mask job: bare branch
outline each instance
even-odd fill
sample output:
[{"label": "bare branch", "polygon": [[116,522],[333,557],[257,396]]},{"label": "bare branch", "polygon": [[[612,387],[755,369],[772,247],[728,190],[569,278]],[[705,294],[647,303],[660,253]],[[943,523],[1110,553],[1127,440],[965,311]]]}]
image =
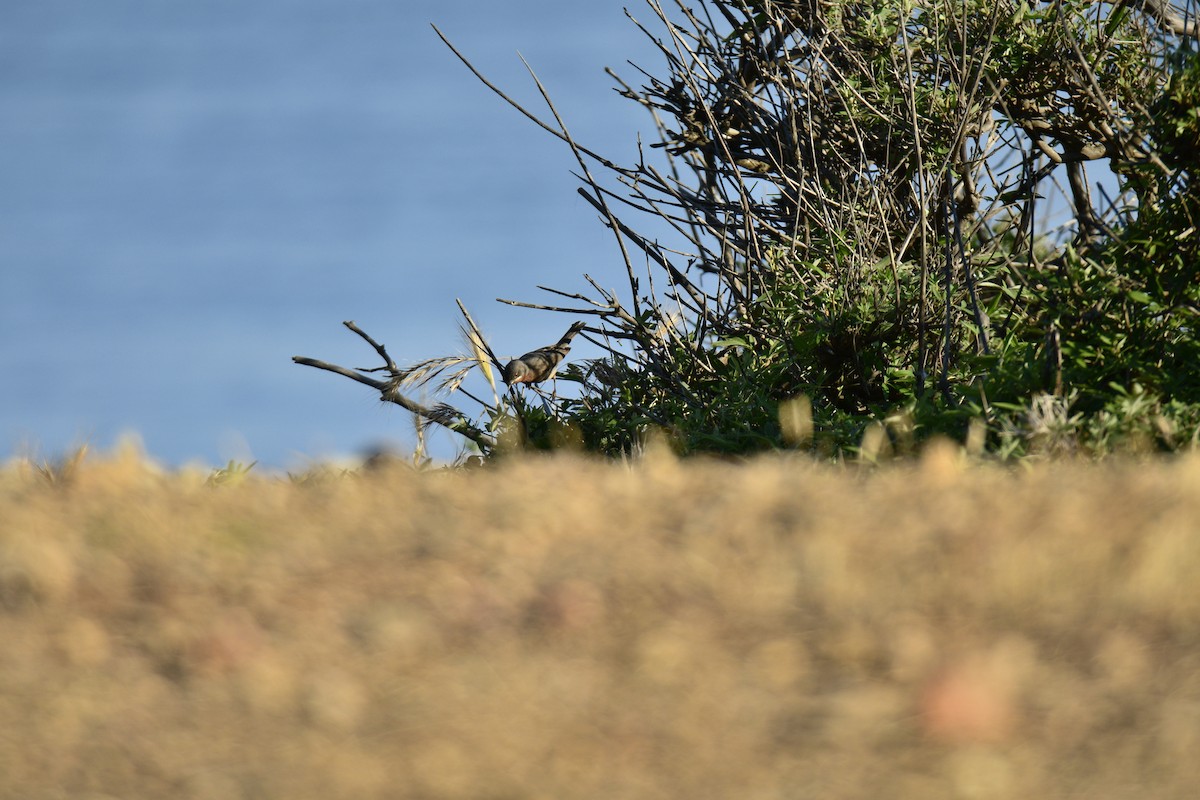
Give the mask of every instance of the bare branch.
[{"label": "bare branch", "polygon": [[307,357],[293,356],[294,363],[335,373],[370,387],[379,392],[382,400],[401,406],[424,420],[440,425],[471,440],[486,453],[495,446],[495,440],[491,435],[473,425],[463,413],[445,404],[429,407],[409,398],[399,390],[404,378],[404,373],[387,354],[386,349],[351,321],[342,323],[370,344],[385,362],[385,368],[391,376],[387,381],[372,378],[360,371]]}]

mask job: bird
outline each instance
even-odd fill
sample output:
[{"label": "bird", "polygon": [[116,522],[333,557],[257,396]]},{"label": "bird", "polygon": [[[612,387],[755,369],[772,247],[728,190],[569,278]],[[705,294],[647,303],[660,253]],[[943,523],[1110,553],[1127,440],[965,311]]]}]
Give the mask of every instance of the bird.
[{"label": "bird", "polygon": [[569,352],[573,338],[586,327],[584,322],[575,322],[557,343],[534,350],[508,362],[504,367],[502,373],[505,384],[511,386],[520,383],[540,383],[553,377],[559,364]]}]

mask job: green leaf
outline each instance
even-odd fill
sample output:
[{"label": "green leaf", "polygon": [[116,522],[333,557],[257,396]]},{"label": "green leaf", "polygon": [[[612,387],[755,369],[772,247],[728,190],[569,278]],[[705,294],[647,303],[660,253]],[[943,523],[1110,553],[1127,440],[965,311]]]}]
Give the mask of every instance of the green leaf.
[{"label": "green leaf", "polygon": [[1123,23],[1128,16],[1130,10],[1128,5],[1119,5],[1113,12],[1107,20],[1104,31],[1107,37],[1111,37],[1119,26]]}]

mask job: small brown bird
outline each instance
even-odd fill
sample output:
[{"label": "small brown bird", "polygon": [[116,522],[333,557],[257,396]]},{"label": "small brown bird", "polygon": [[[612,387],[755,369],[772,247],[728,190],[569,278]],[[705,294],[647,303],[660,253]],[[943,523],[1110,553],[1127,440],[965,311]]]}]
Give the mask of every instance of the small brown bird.
[{"label": "small brown bird", "polygon": [[575,322],[556,344],[537,349],[509,362],[503,369],[503,379],[509,386],[520,383],[540,383],[553,377],[559,364],[568,353],[573,339],[586,325],[582,322]]}]

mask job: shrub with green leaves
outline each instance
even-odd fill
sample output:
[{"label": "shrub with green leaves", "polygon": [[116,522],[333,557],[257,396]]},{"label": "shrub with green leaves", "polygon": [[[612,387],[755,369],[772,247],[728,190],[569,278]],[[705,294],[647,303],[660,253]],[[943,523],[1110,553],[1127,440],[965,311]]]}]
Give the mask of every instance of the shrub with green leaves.
[{"label": "shrub with green leaves", "polygon": [[[778,403],[800,394],[812,398],[817,446],[835,452],[853,450],[872,420],[905,419],[904,429],[963,437],[972,418],[985,422],[992,451],[1016,455],[1042,447],[1045,408],[1062,409],[1059,436],[1075,450],[1100,453],[1150,441],[1169,449],[1195,443],[1200,392],[1200,349],[1195,332],[1200,312],[1200,209],[1194,184],[1200,129],[1200,63],[1195,50],[1195,4],[1183,16],[1169,5],[1117,6],[1087,2],[802,2],[708,2],[655,13],[664,34],[649,31],[667,62],[665,72],[646,71],[642,87],[621,84],[624,95],[654,112],[666,167],[647,161],[628,168],[602,162],[625,188],[621,196],[587,173],[586,195],[622,242],[630,291],[627,300],[608,292],[572,313],[596,313],[631,347],[607,359],[604,382],[577,367],[584,397],[565,406],[600,450],[627,449],[647,424],[667,428],[685,451],[747,452],[781,445]],[[677,241],[640,235],[624,218],[632,207],[670,225]],[[640,275],[628,245],[639,249],[652,269]],[[585,167],[593,154],[570,141]]]},{"label": "shrub with green leaves", "polygon": [[[546,448],[568,440],[605,454],[629,453],[653,430],[664,431],[681,452],[742,453],[800,444],[831,455],[852,452],[881,422],[901,449],[937,433],[963,439],[969,430],[994,454],[1010,457],[1038,451],[1104,453],[1129,447],[1191,448],[1200,437],[1200,195],[1195,184],[1200,154],[1200,65],[1196,0],[1126,3],[1006,0],[678,0],[672,9],[648,2],[653,25],[634,20],[657,47],[663,64],[638,69],[640,86],[616,78],[621,94],[651,112],[658,138],[633,166],[619,165],[575,140],[547,94],[548,120],[496,92],[566,143],[577,157],[587,199],[616,238],[626,286],[618,292],[589,277],[593,296],[549,290],[571,304],[514,303],[590,319],[586,335],[609,351],[605,358],[567,366],[558,376],[579,386],[575,397],[497,394],[485,340],[467,316],[474,357],[455,357],[447,391],[460,391],[462,370],[478,366],[491,380],[494,402],[483,402],[478,424],[448,404],[427,409],[399,394],[418,373],[390,366],[386,398],[465,435],[485,452],[508,440]],[[813,435],[790,439],[779,412],[796,397],[807,397]]]}]

